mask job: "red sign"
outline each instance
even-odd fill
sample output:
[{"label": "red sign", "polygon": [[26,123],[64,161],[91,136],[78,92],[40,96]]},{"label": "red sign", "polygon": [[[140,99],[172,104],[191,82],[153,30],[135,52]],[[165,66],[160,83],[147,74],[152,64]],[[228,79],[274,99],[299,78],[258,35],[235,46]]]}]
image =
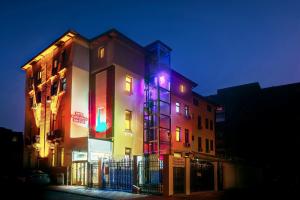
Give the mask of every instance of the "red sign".
[{"label": "red sign", "polygon": [[75,112],[75,114],[72,114],[73,122],[78,123],[80,123],[85,124],[88,120],[88,118],[84,116],[84,113],[80,112]]}]

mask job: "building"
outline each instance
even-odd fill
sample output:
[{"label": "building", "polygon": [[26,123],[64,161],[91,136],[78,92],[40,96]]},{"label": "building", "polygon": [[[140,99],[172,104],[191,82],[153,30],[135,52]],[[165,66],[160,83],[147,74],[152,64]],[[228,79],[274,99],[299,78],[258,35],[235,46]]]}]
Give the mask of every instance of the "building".
[{"label": "building", "polygon": [[0,127],[0,146],[1,152],[5,152],[2,156],[3,162],[4,160],[6,164],[2,164],[0,168],[1,168],[1,172],[0,176],[2,177],[3,176],[14,175],[19,171],[20,171],[22,167],[23,157],[23,133],[21,132],[16,132],[6,128]]},{"label": "building", "polygon": [[64,168],[71,166],[72,184],[87,185],[88,164],[102,160],[130,158],[135,155],[154,155],[160,158],[164,155],[173,155],[177,157],[198,157],[213,158],[215,154],[215,105],[193,91],[197,84],[172,69],[170,61],[171,57],[171,48],[160,41],[156,41],[146,46],[141,46],[118,31],[113,29],[106,32],[92,39],[88,39],[73,31],[69,31],[65,33],[41,52],[21,67],[26,73],[25,97],[26,101],[25,118],[25,135],[26,141],[25,156],[26,166],[51,166],[57,168]]},{"label": "building", "polygon": [[299,115],[300,110],[298,104],[300,97],[300,83],[291,84],[265,88],[261,88],[258,82],[231,87],[218,90],[217,94],[207,97],[211,100],[221,105],[216,111],[216,134],[217,154],[224,157],[235,160],[245,160],[258,166],[261,166],[264,170],[264,178],[267,186],[280,184],[280,188],[289,187],[295,187],[299,182],[298,164],[283,164],[293,160],[297,155],[297,148],[299,145]]}]

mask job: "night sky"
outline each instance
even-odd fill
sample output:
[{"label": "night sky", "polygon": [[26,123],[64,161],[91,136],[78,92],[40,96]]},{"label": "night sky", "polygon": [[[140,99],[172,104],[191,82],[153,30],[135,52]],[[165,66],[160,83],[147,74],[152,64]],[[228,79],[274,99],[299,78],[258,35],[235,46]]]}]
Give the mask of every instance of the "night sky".
[{"label": "night sky", "polygon": [[45,1],[27,1],[1,0],[0,5],[0,45],[1,74],[0,85],[1,89],[0,108],[0,125],[17,131],[23,131],[24,121],[24,80],[25,74],[20,68],[23,64],[52,42],[68,29],[72,29],[89,38],[93,37],[111,28],[115,28],[140,44],[145,45],[157,39],[161,40],[172,48],[172,68],[183,74],[199,84],[195,90],[203,95],[214,94],[217,89],[257,81],[264,87],[296,82],[300,82],[300,1],[273,0],[267,1],[260,0],[256,1],[215,1],[211,0],[203,1],[199,0],[165,1],[161,0],[117,1],[108,0],[61,1],[57,0]]}]

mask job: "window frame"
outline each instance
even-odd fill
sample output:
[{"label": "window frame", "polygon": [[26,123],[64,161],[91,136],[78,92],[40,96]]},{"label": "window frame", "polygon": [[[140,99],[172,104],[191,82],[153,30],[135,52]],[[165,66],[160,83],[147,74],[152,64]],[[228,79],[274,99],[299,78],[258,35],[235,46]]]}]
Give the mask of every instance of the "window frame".
[{"label": "window frame", "polygon": [[180,113],[180,104],[181,103],[177,102],[175,104],[175,111],[176,113]]},{"label": "window frame", "polygon": [[[125,78],[125,91],[130,94],[133,94],[133,77],[129,75],[126,75]],[[129,89],[128,87],[129,85]],[[129,80],[131,81],[128,81]]]},{"label": "window frame", "polygon": [[176,126],[175,131],[175,140],[176,142],[180,142],[181,140],[181,127]]},{"label": "window frame", "polygon": [[98,48],[97,56],[99,59],[103,59],[105,56],[105,49],[103,46]]},{"label": "window frame", "polygon": [[[132,129],[132,122],[131,124],[132,120],[132,111],[130,110],[125,110],[125,130],[127,131],[131,131]],[[127,120],[127,114],[130,114],[128,115],[129,117]],[[127,128],[127,122],[128,120],[128,125],[129,125]]]}]

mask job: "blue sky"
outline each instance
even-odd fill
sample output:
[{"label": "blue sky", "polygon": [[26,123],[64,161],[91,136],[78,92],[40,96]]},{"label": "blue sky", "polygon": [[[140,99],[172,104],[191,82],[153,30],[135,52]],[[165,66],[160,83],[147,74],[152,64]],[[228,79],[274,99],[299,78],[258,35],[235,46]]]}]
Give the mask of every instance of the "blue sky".
[{"label": "blue sky", "polygon": [[60,1],[56,0],[47,1],[28,1],[1,0],[0,5],[0,44],[1,74],[0,85],[1,89],[0,108],[0,125],[14,130],[23,131],[24,123],[24,73],[19,69],[23,64],[68,29],[73,29],[89,38],[93,37],[111,28],[115,28],[140,44],[145,45],[158,39],[169,45],[172,49],[172,67],[199,84],[195,90],[203,95],[214,94],[217,89],[257,81],[264,87],[286,84],[300,81],[300,1],[279,1],[273,0],[247,1],[181,0],[166,1],[162,0],[125,0],[121,1],[111,0]]}]

